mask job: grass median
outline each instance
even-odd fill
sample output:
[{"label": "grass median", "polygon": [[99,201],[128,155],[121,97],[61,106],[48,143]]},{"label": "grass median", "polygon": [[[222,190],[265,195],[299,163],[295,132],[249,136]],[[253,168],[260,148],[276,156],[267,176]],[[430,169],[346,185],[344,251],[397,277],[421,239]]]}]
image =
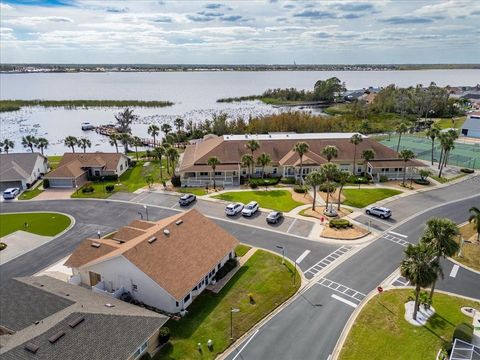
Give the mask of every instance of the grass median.
[{"label": "grass median", "polygon": [[0,214],[0,238],[14,232],[20,230],[43,236],[54,236],[67,228],[71,223],[70,217],[57,213],[50,213],[29,213],[7,214]]},{"label": "grass median", "polygon": [[345,197],[343,204],[351,206],[358,208],[362,208],[376,202],[399,194],[403,192],[397,190],[382,188],[378,188],[376,189],[344,189],[343,194]]},{"label": "grass median", "polygon": [[293,200],[292,195],[288,190],[270,190],[266,191],[262,190],[256,190],[254,191],[248,191],[228,192],[213,196],[213,198],[219,199],[231,202],[240,202],[246,204],[251,201],[256,201],[261,208],[287,212],[299,206],[304,205],[303,203]]}]

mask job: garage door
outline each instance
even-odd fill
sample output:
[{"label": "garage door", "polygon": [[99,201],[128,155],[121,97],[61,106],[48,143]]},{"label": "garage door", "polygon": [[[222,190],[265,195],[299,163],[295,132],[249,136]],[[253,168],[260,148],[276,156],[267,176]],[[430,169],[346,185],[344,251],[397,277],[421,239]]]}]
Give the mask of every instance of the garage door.
[{"label": "garage door", "polygon": [[0,191],[2,192],[6,189],[8,188],[17,187],[21,189],[22,189],[22,182],[20,181],[6,181],[4,182],[0,182]]},{"label": "garage door", "polygon": [[73,188],[73,181],[70,179],[49,179],[49,183],[51,188]]}]

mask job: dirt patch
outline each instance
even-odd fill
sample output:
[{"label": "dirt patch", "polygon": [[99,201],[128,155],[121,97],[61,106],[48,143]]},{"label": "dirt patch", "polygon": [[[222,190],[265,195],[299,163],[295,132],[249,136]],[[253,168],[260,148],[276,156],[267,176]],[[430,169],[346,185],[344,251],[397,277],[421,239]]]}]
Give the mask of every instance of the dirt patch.
[{"label": "dirt patch", "polygon": [[393,181],[389,181],[384,183],[381,183],[386,186],[391,186],[389,187],[397,188],[404,191],[407,190],[416,190],[433,187],[435,186],[433,182],[431,181],[429,185],[425,185],[417,184],[414,182],[412,182],[412,188],[410,188],[410,181],[406,180],[406,187],[401,186],[402,182],[401,180],[397,180]]},{"label": "dirt patch", "polygon": [[[339,189],[337,188],[334,193],[331,193],[329,197],[329,201],[336,205],[338,202],[338,197]],[[325,202],[328,194],[326,192],[318,191],[318,194],[316,195],[320,195]],[[342,204],[345,199],[345,198],[342,190],[341,200],[341,202]]]},{"label": "dirt patch", "polygon": [[306,204],[310,204],[313,203],[313,200],[311,196],[307,193],[303,194],[301,193],[297,193],[291,188],[285,188],[285,190],[289,190],[292,195],[293,200]]},{"label": "dirt patch", "polygon": [[332,238],[346,240],[352,240],[360,238],[370,233],[366,230],[355,225],[350,228],[342,229],[330,228],[329,226],[325,226],[321,234],[322,237]]},{"label": "dirt patch", "polygon": [[[317,218],[318,219],[325,218],[325,221],[326,220],[330,219],[322,213],[325,209],[325,207],[320,206],[316,206],[315,211],[314,211],[310,208],[302,211],[300,215]],[[339,218],[349,215],[352,212],[348,209],[346,208],[342,208],[339,212]]]}]

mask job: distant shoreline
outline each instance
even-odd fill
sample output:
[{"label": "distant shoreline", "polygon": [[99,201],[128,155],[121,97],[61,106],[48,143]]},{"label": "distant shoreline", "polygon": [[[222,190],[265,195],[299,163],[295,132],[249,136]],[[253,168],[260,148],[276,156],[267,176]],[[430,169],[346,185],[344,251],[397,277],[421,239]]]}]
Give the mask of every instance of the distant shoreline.
[{"label": "distant shoreline", "polygon": [[171,106],[175,103],[168,101],[152,101],[130,100],[0,100],[0,112],[19,111],[22,107],[39,106],[47,108],[50,107],[61,107],[70,109],[96,107],[133,107],[164,107]]}]

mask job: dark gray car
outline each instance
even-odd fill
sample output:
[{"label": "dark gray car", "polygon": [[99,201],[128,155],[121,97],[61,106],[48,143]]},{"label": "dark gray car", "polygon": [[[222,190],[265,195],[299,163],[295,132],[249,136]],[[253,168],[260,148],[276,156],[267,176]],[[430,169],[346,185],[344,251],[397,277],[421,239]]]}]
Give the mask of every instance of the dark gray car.
[{"label": "dark gray car", "polygon": [[282,212],[274,211],[269,213],[266,219],[267,223],[271,224],[275,224],[279,222],[282,218],[283,217],[283,213]]}]

